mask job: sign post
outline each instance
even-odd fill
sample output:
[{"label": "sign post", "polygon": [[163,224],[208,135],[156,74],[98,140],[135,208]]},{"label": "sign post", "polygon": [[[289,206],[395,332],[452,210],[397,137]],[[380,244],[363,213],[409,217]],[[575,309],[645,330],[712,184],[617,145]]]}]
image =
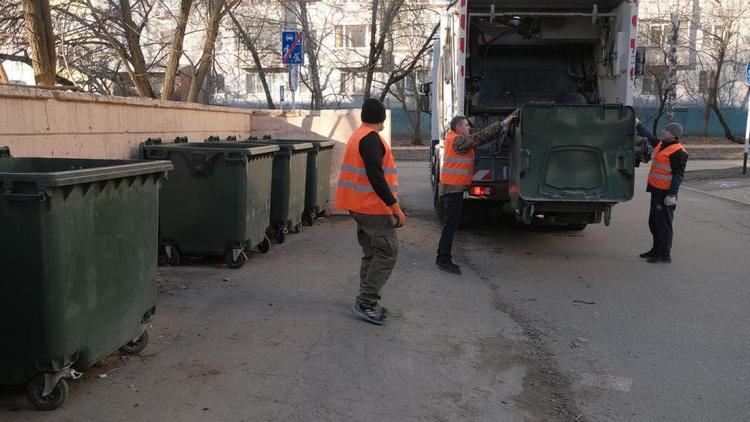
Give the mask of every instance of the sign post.
[{"label": "sign post", "polygon": [[284,111],[283,110],[284,108],[285,94],[284,89],[284,85],[280,85],[279,88],[280,92],[280,110]]},{"label": "sign post", "polygon": [[[747,173],[747,169],[748,153],[750,149],[750,94],[748,97],[748,113],[746,125],[745,141],[744,148],[743,171],[743,175]],[[750,89],[750,62],[748,62],[746,69],[746,83]]]},{"label": "sign post", "polygon": [[292,110],[296,108],[296,92],[299,82],[299,66],[304,64],[304,46],[303,33],[300,31],[282,31],[282,63],[289,66],[289,87],[292,97]]}]

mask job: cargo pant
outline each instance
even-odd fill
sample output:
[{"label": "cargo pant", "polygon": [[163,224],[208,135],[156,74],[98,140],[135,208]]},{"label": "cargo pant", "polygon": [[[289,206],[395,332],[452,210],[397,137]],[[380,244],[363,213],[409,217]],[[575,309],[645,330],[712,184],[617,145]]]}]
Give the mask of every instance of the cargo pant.
[{"label": "cargo pant", "polygon": [[360,277],[360,290],[356,300],[365,306],[372,307],[381,299],[380,292],[391,274],[397,260],[398,248],[398,242],[395,227],[394,215],[373,215],[350,212],[357,224],[357,237],[362,248],[363,256],[361,260]]},{"label": "cargo pant", "polygon": [[669,207],[663,204],[668,192],[651,192],[651,198],[649,218],[649,226],[653,239],[653,245],[652,249],[656,255],[668,257],[671,255],[671,251],[673,238],[673,215],[675,207]]}]

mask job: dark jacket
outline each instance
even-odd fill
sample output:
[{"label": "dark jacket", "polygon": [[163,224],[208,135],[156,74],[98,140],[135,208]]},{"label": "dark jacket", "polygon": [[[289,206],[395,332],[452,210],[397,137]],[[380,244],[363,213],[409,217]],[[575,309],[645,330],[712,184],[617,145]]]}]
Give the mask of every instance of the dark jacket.
[{"label": "dark jacket", "polygon": [[[688,154],[681,149],[680,149],[670,155],[670,162],[672,174],[672,180],[670,188],[666,193],[675,197],[684,178],[684,174],[688,158]],[[655,148],[660,141],[651,132],[647,130],[641,122],[636,127],[638,135],[647,139],[651,146]],[[663,142],[663,149],[681,141],[676,138],[668,142]],[[647,189],[648,192],[666,192],[664,191],[653,187],[648,184]]]}]

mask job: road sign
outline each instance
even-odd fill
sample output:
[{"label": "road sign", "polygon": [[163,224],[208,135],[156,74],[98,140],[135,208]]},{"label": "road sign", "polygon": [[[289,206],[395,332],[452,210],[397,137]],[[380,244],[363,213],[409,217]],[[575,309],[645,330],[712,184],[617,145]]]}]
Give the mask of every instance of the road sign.
[{"label": "road sign", "polygon": [[746,69],[746,82],[749,87],[750,85],[750,62],[748,62]]},{"label": "road sign", "polygon": [[303,39],[303,33],[300,31],[282,31],[282,63],[286,65],[297,65],[304,64],[304,59],[303,48],[304,44]]}]

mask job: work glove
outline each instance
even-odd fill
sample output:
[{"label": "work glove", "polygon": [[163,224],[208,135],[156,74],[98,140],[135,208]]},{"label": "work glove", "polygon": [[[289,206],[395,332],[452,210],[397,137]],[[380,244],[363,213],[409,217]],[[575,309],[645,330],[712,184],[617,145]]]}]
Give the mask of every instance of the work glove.
[{"label": "work glove", "polygon": [[669,195],[665,197],[664,204],[668,207],[676,206],[677,202],[677,197],[674,195]]},{"label": "work glove", "polygon": [[403,227],[405,223],[405,215],[401,209],[398,203],[399,202],[397,202],[390,206],[390,208],[393,214],[396,218],[397,222],[395,227],[398,228]]}]

